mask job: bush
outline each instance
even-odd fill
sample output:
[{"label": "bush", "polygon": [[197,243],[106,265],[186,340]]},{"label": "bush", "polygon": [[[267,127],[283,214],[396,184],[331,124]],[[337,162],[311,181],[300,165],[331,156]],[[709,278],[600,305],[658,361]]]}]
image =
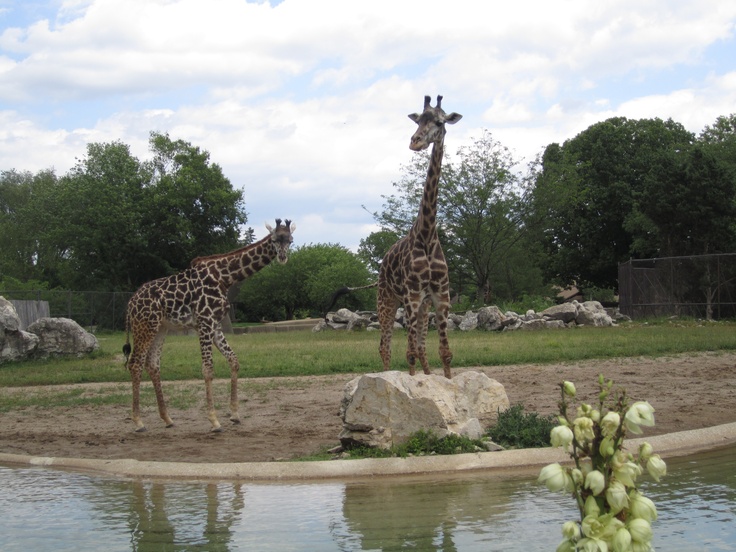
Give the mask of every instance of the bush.
[{"label": "bush", "polygon": [[356,446],[350,449],[350,455],[354,458],[381,458],[396,457],[423,456],[432,454],[447,455],[475,452],[484,445],[480,440],[475,440],[465,436],[450,434],[441,438],[430,431],[420,430],[410,436],[406,442],[386,450],[362,446]]},{"label": "bush", "polygon": [[487,433],[494,442],[507,448],[538,448],[550,446],[550,433],[557,423],[556,417],[552,415],[544,417],[536,413],[525,413],[523,405],[519,404],[511,407],[504,412],[499,411],[497,424],[490,428]]}]

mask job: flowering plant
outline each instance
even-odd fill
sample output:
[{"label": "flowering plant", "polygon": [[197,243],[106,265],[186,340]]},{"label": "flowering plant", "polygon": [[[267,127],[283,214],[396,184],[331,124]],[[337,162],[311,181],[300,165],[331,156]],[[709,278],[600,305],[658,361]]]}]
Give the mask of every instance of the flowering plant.
[{"label": "flowering plant", "polygon": [[573,382],[560,383],[561,393],[559,423],[550,433],[551,446],[561,447],[570,455],[575,464],[566,468],[557,463],[546,466],[540,472],[539,479],[552,491],[563,491],[573,496],[579,509],[580,520],[564,522],[562,529],[564,539],[557,548],[557,552],[643,552],[653,550],[651,522],[657,519],[656,505],[636,488],[636,480],[645,468],[656,481],[666,473],[666,464],[647,442],[639,447],[637,458],[626,450],[623,443],[627,432],[642,434],[641,426],[650,427],[654,425],[654,410],[648,402],[638,401],[629,406],[624,389],[612,392],[613,382],[600,375],[599,382],[598,408],[582,403],[575,411],[569,401],[577,395]]}]

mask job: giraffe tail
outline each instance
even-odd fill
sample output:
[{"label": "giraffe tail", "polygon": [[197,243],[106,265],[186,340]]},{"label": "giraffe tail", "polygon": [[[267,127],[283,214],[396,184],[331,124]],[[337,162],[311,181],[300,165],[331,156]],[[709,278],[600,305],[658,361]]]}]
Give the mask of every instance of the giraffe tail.
[{"label": "giraffe tail", "polygon": [[372,283],[367,285],[355,287],[344,287],[338,290],[334,293],[332,297],[329,305],[325,311],[324,317],[326,320],[327,315],[331,310],[334,306],[338,299],[342,296],[355,291],[377,287],[378,281]]}]

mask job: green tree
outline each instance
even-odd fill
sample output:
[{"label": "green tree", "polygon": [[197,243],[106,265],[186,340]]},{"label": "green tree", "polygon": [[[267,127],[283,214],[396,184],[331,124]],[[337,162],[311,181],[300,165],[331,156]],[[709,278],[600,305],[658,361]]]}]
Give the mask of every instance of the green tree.
[{"label": "green tree", "polygon": [[[292,319],[296,317],[322,316],[331,299],[334,292],[344,286],[360,286],[371,282],[372,274],[358,256],[342,246],[333,244],[311,244],[296,248],[290,253],[288,263],[281,265],[273,265],[244,281],[237,298],[240,316],[248,321]],[[341,298],[341,305],[355,310],[375,307],[375,292],[366,291]]]},{"label": "green tree", "polygon": [[[535,267],[529,248],[524,246],[526,230],[523,224],[524,188],[515,169],[517,163],[507,148],[493,139],[489,131],[484,131],[481,137],[468,146],[459,149],[457,163],[448,157],[444,162],[439,189],[437,230],[447,259],[453,293],[474,296],[477,303],[489,302],[498,298],[512,299],[524,293],[536,292],[541,286],[540,273]],[[396,194],[386,197],[382,211],[373,215],[383,230],[369,236],[361,245],[361,254],[372,261],[382,256],[393,242],[390,238],[406,234],[416,218],[426,177],[427,153],[415,154],[412,164],[402,167],[402,178],[394,184]]]},{"label": "green tree", "polygon": [[[504,276],[516,272],[509,262],[519,262],[522,258],[511,254],[524,238],[524,228],[522,224],[522,190],[517,173],[514,169],[517,164],[508,149],[493,139],[488,130],[470,146],[459,148],[459,164],[448,164],[443,195],[443,224],[447,241],[446,254],[458,281],[456,285],[469,280],[478,303],[488,303],[495,300],[498,292],[505,287],[510,294],[506,299],[512,298],[519,290]],[[502,281],[505,286],[498,286]]]},{"label": "green tree", "polygon": [[402,236],[391,230],[381,230],[373,232],[368,236],[360,241],[358,255],[376,276],[379,270],[381,261],[392,245],[402,237]]},{"label": "green tree", "polygon": [[145,171],[150,174],[150,184],[146,187],[142,212],[142,223],[147,231],[147,254],[163,264],[157,271],[162,274],[183,268],[196,256],[228,251],[242,245],[241,233],[247,220],[242,191],[234,189],[219,165],[210,162],[209,153],[182,140],[172,140],[167,134],[151,133],[150,144],[153,159],[144,164]]},{"label": "green tree", "polygon": [[57,254],[44,238],[47,231],[47,222],[54,203],[49,199],[53,196],[58,181],[53,170],[41,171],[35,174],[11,170],[0,173],[0,276],[7,275],[22,281],[33,279],[53,279],[53,270],[58,262]]},{"label": "green tree", "polygon": [[143,199],[143,190],[146,178],[139,161],[131,154],[128,146],[120,142],[87,144],[87,153],[60,181],[54,195],[55,207],[50,217],[47,237],[62,253],[58,276],[61,284],[69,289],[102,290],[116,291],[129,289],[138,283],[139,274],[136,268],[138,252],[146,250],[147,238],[140,209]]},{"label": "green tree", "polygon": [[182,140],[173,141],[166,135],[152,133],[150,143],[154,159],[142,163],[131,154],[128,146],[120,142],[88,144],[86,153],[67,174],[58,179],[51,170],[35,174],[6,171],[0,175],[0,272],[24,280],[33,278],[70,289],[119,291],[134,289],[144,282],[183,269],[195,257],[234,249],[252,241],[252,230],[242,232],[246,219],[241,191],[234,190],[218,165],[210,163],[208,153]]},{"label": "green tree", "polygon": [[694,135],[672,120],[629,120],[625,118],[615,118],[593,125],[561,146],[557,144],[548,145],[534,171],[535,184],[532,194],[531,206],[526,223],[534,232],[535,239],[543,246],[546,255],[545,278],[564,285],[574,282],[583,286],[593,285],[603,288],[617,287],[617,264],[631,257],[634,238],[626,224],[636,206],[636,194],[644,188],[653,166],[660,166],[668,153],[687,150],[694,141]]},{"label": "green tree", "polygon": [[698,143],[683,151],[664,152],[659,163],[645,176],[641,190],[636,191],[634,209],[625,227],[631,230],[633,237],[632,251],[643,256],[669,257],[729,252],[736,246],[736,232],[733,224],[736,217],[736,180],[733,174],[706,145]]}]

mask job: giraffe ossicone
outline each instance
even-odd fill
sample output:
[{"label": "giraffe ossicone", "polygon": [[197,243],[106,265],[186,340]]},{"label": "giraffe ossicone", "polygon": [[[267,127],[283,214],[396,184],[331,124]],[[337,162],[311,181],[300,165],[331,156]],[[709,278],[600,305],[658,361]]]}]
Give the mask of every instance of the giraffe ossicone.
[{"label": "giraffe ossicone", "polygon": [[[165,338],[170,328],[191,328],[197,331],[200,345],[203,377],[205,382],[207,413],[213,431],[220,431],[221,427],[215,411],[212,389],[213,372],[212,349],[213,344],[227,360],[230,367],[231,377],[230,402],[230,421],[239,424],[237,379],[239,368],[238,358],[227,342],[220,325],[229,308],[227,293],[232,286],[265,267],[275,259],[282,264],[288,261],[288,252],[296,225],[288,220],[276,219],[276,227],[266,224],[268,235],[255,243],[227,253],[195,258],[188,268],[176,274],[144,283],[129,300],[126,316],[126,343],[123,348],[127,367],[131,374],[133,392],[132,419],[138,432],[146,430],[140,416],[140,383],[144,367],[151,378],[156,396],[159,414],[167,428],[174,425],[168,414],[162,390],[160,372],[160,360]],[[131,352],[130,339],[131,332],[133,337],[133,346]]]},{"label": "giraffe ossicone", "polygon": [[407,321],[408,339],[406,356],[410,374],[415,375],[415,365],[418,358],[425,374],[429,374],[430,370],[426,355],[426,339],[428,327],[428,309],[433,305],[436,312],[436,321],[439,337],[439,352],[445,377],[451,378],[450,366],[452,358],[447,335],[447,323],[450,307],[448,268],[439,239],[436,227],[438,187],[444,150],[445,124],[456,124],[463,116],[454,112],[446,114],[441,106],[442,96],[437,96],[436,107],[431,107],[431,98],[425,95],[423,112],[408,115],[418,126],[410,141],[410,149],[414,151],[426,150],[431,143],[432,150],[422,198],[417,218],[406,236],[395,243],[384,256],[379,273],[377,298],[379,323],[381,328],[380,353],[384,370],[390,370],[392,332],[398,304],[403,304]]}]

